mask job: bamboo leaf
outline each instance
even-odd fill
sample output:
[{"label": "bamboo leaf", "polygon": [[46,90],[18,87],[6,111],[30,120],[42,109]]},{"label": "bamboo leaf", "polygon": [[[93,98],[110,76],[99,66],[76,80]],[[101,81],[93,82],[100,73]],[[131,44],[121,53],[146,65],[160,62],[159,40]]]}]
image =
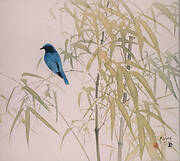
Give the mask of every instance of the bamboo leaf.
[{"label": "bamboo leaf", "polygon": [[123,116],[131,133],[134,138],[135,138],[134,134],[132,130],[130,117],[127,111],[124,106],[120,101],[119,99],[116,99],[116,103],[118,107],[118,108]]},{"label": "bamboo leaf", "polygon": [[166,85],[175,98],[178,99],[175,93],[171,80],[170,81],[169,77],[167,77],[163,71],[160,69],[158,68],[153,70],[158,73],[158,74],[161,79]]},{"label": "bamboo leaf", "polygon": [[71,0],[71,4],[72,2],[75,6],[79,5],[86,8],[90,8],[89,4],[85,1],[83,0],[73,0],[75,1]]},{"label": "bamboo leaf", "polygon": [[107,33],[111,39],[113,42],[115,38],[115,36],[112,31],[112,27],[108,20],[100,11],[99,9],[98,11],[97,18],[101,21],[104,26],[105,30],[106,28]]},{"label": "bamboo leaf", "polygon": [[82,92],[80,92],[78,96],[78,105],[80,108],[81,95],[82,97]]},{"label": "bamboo leaf", "polygon": [[153,113],[148,110],[139,110],[149,115],[157,120],[161,122],[161,124],[165,125],[165,126],[171,130],[174,134],[176,134],[174,130],[168,125],[167,124],[161,117]]},{"label": "bamboo leaf", "polygon": [[90,68],[96,57],[98,52],[98,50],[95,50],[95,51],[89,60],[86,67],[86,69],[88,72]]},{"label": "bamboo leaf", "polygon": [[107,84],[108,81],[106,75],[107,74],[103,71],[105,70],[99,69],[99,71],[102,77],[106,82]]},{"label": "bamboo leaf", "polygon": [[143,39],[144,41],[143,37],[139,22],[135,17],[134,20],[134,25],[136,30],[137,38],[139,46],[140,56],[141,54],[141,59],[144,60],[143,55],[143,51],[142,53],[143,49],[144,42]]},{"label": "bamboo leaf", "polygon": [[149,84],[144,77],[145,76],[143,76],[139,73],[135,71],[130,71],[130,74],[134,76],[134,78],[135,76],[137,80],[138,78],[138,80],[144,87],[148,93],[150,97],[151,97],[154,102],[156,102],[156,100],[153,93],[151,88]]},{"label": "bamboo leaf", "polygon": [[128,152],[125,160],[126,161],[131,161],[133,157],[134,158],[138,152],[139,146],[138,144],[129,154]]},{"label": "bamboo leaf", "polygon": [[166,6],[167,5],[160,3],[157,2],[153,3],[153,5],[154,6],[160,11],[161,11],[162,14],[166,16],[167,16],[167,18],[173,22],[175,24],[177,24],[176,19],[175,19],[173,14],[171,12]]},{"label": "bamboo leaf", "polygon": [[49,108],[48,107],[41,98],[33,89],[26,85],[26,86],[23,87],[23,89],[24,89],[36,99],[45,109],[49,111]]},{"label": "bamboo leaf", "polygon": [[106,69],[108,69],[112,77],[116,77],[116,73],[114,69],[113,69],[109,63],[105,63],[104,66],[105,64]]},{"label": "bamboo leaf", "polygon": [[139,108],[138,105],[139,107],[138,103],[139,105],[138,101],[139,103],[138,98],[138,94],[137,89],[134,82],[133,81],[129,72],[124,68],[120,66],[119,67],[121,71],[122,71],[126,81],[128,87],[133,101],[134,103],[135,108],[138,109]]},{"label": "bamboo leaf", "polygon": [[7,113],[8,109],[10,102],[15,90],[18,86],[15,86],[11,92],[10,96],[8,98],[6,106],[6,111]]},{"label": "bamboo leaf", "polygon": [[22,108],[20,108],[20,109],[17,113],[14,120],[12,125],[11,126],[9,138],[11,135],[13,130],[18,119],[21,115],[21,113],[22,113],[24,109]]},{"label": "bamboo leaf", "polygon": [[26,135],[27,143],[29,147],[29,139],[30,125],[30,110],[31,109],[27,108],[25,114],[25,123]]},{"label": "bamboo leaf", "polygon": [[59,132],[47,121],[38,113],[32,108],[30,106],[29,108],[33,115],[37,118],[43,123],[50,129],[55,132],[55,133],[59,135]]},{"label": "bamboo leaf", "polygon": [[73,46],[80,49],[85,51],[86,52],[91,54],[91,53],[88,47],[87,48],[84,44],[77,42],[76,42],[72,44]]},{"label": "bamboo leaf", "polygon": [[139,146],[140,152],[140,158],[142,159],[143,154],[144,150],[145,142],[145,138],[144,123],[144,117],[142,117],[142,115],[138,112],[136,115],[137,119],[138,133]]},{"label": "bamboo leaf", "polygon": [[58,120],[58,107],[57,100],[57,96],[55,91],[53,91],[54,95],[55,106],[56,112],[56,123]]},{"label": "bamboo leaf", "polygon": [[149,26],[143,19],[139,18],[139,21],[144,28],[148,34],[149,36],[152,41],[152,42],[154,45],[155,50],[156,50],[162,64],[163,64],[160,50],[158,41],[155,35]]},{"label": "bamboo leaf", "polygon": [[38,75],[30,73],[23,73],[22,76],[23,77],[27,76],[32,77],[43,79],[44,79],[44,78]]},{"label": "bamboo leaf", "polygon": [[67,135],[72,129],[73,128],[67,128],[62,138],[60,145],[60,149],[62,149],[62,145],[64,141],[64,140]]},{"label": "bamboo leaf", "polygon": [[153,147],[153,146],[152,142],[149,142],[146,138],[145,143],[148,153],[152,160],[162,160],[162,157],[161,159],[160,154],[158,154],[157,149]]},{"label": "bamboo leaf", "polygon": [[38,62],[36,67],[36,71],[37,71],[42,60],[42,57],[41,57]]},{"label": "bamboo leaf", "polygon": [[121,100],[122,98],[124,85],[123,84],[123,77],[122,72],[118,66],[117,79],[117,85],[118,99]]}]

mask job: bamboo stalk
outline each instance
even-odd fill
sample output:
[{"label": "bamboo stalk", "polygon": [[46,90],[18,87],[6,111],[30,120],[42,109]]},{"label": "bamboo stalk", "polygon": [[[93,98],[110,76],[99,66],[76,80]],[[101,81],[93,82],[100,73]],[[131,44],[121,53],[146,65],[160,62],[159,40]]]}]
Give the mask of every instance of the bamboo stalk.
[{"label": "bamboo stalk", "polygon": [[[96,103],[95,110],[95,132],[96,146],[97,160],[98,161],[100,161],[100,157],[99,142],[99,134],[98,119],[98,107]],[[95,94],[95,98],[98,98],[98,93],[99,79],[99,73],[97,74],[96,87]]]},{"label": "bamboo stalk", "polygon": [[122,161],[122,152],[123,140],[123,136],[124,122],[123,118],[121,116],[120,123],[120,129],[119,133],[118,146],[118,161]]}]

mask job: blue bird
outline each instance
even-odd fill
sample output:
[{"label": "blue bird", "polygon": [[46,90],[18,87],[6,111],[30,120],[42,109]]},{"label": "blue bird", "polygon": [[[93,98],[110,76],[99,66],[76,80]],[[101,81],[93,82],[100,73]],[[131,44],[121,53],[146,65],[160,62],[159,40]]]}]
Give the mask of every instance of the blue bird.
[{"label": "blue bird", "polygon": [[45,50],[44,60],[49,69],[53,72],[61,77],[64,81],[67,86],[69,83],[63,70],[62,64],[60,56],[56,50],[54,46],[48,43],[46,44],[41,48],[40,49],[40,50],[43,49]]}]

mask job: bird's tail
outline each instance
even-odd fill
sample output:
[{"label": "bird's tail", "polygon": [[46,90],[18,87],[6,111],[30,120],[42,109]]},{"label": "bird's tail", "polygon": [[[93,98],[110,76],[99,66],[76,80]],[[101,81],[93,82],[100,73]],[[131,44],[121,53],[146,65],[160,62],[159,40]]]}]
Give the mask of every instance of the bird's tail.
[{"label": "bird's tail", "polygon": [[64,81],[67,86],[69,83],[69,81],[68,81],[64,72],[65,71],[62,71],[57,73]]}]

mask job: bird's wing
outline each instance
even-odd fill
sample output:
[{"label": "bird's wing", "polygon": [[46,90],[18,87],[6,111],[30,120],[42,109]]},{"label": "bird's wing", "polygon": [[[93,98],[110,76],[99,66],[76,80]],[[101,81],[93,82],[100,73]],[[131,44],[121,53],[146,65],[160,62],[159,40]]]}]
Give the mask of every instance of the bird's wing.
[{"label": "bird's wing", "polygon": [[63,71],[63,69],[61,59],[59,54],[57,53],[54,54],[54,59],[58,67],[58,71],[61,72],[59,71]]}]

